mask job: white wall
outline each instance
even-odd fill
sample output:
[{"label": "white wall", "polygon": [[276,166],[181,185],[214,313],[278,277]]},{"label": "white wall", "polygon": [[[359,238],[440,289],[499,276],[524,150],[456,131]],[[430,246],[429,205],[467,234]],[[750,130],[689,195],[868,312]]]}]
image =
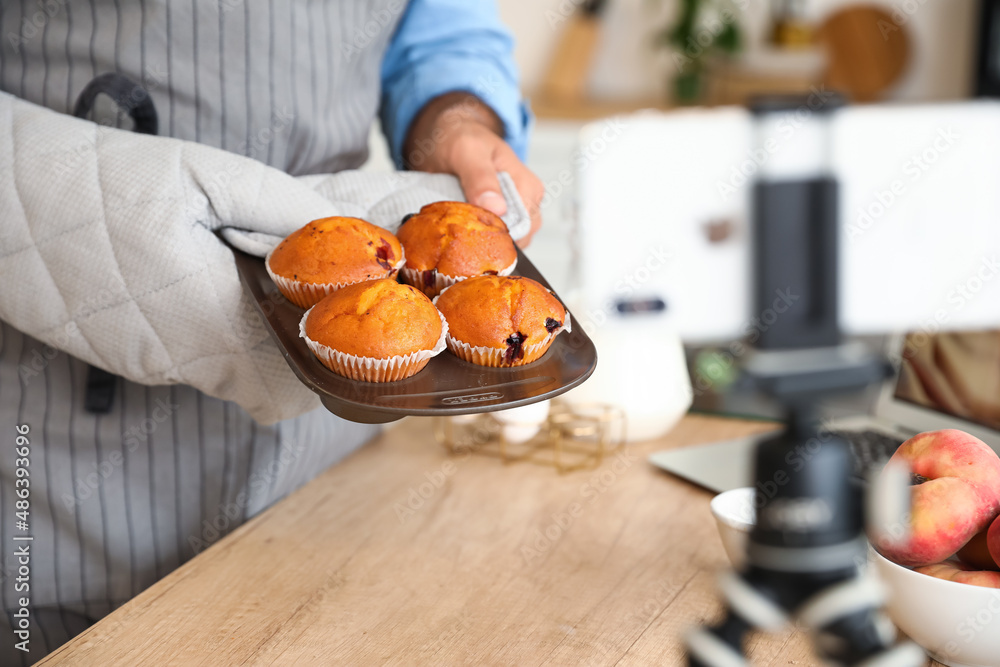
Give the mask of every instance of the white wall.
[{"label": "white wall", "polygon": [[[894,98],[904,100],[948,99],[966,95],[970,89],[975,36],[976,0],[864,0],[894,10],[911,37],[912,53],[910,69],[892,94]],[[647,99],[665,95],[672,66],[666,54],[652,46],[653,35],[671,20],[677,0],[609,0],[604,19],[604,30],[591,77],[591,94],[595,97],[610,97]],[[516,55],[526,91],[530,93],[537,88],[565,23],[563,19],[581,0],[499,0],[501,15],[513,31],[518,42]],[[745,25],[752,41],[758,41],[767,21],[769,3],[764,0],[749,0]],[[810,13],[819,18],[853,0],[808,0]]]}]

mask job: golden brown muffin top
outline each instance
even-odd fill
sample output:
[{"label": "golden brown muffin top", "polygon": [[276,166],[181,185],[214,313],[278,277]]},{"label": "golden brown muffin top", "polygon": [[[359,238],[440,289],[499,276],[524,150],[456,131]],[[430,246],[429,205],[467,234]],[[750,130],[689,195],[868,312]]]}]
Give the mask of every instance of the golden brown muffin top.
[{"label": "golden brown muffin top", "polygon": [[538,343],[565,323],[566,310],[556,297],[536,281],[522,277],[481,276],[462,281],[448,288],[437,298],[436,305],[448,322],[450,336],[469,345],[506,349],[516,355],[521,347]]},{"label": "golden brown muffin top", "polygon": [[382,359],[433,348],[441,337],[442,323],[437,310],[429,298],[413,287],[385,279],[355,284],[341,289],[325,297],[309,312],[305,328],[307,336],[314,341],[348,354]]},{"label": "golden brown muffin top", "polygon": [[344,217],[330,217],[315,220],[286,237],[270,255],[270,268],[275,274],[291,279],[309,283],[350,283],[386,277],[403,256],[399,240],[390,232],[358,218]]},{"label": "golden brown muffin top", "polygon": [[468,277],[497,272],[513,264],[517,257],[516,248],[502,219],[490,211],[467,203],[444,201],[426,205],[416,214],[408,218],[396,232],[406,252],[407,267],[421,271],[435,270],[443,275],[455,277]]}]

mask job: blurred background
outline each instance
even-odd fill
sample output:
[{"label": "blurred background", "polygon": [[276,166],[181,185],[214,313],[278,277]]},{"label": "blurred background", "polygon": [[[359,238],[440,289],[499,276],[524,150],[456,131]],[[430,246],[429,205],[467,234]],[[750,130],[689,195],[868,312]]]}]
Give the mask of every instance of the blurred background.
[{"label": "blurred background", "polygon": [[[572,187],[555,188],[561,171],[571,166],[580,130],[588,121],[642,109],[670,109],[681,106],[741,104],[757,93],[806,92],[824,86],[847,92],[858,102],[954,100],[974,95],[981,16],[992,0],[877,0],[863,3],[836,0],[498,0],[502,18],[514,34],[523,90],[537,119],[528,163],[549,187],[543,210],[546,227],[531,252],[557,287],[566,287],[569,256],[563,252],[573,216]],[[391,169],[381,138],[375,133],[370,168]]]},{"label": "blurred background", "polygon": [[852,93],[856,102],[955,100],[973,95],[981,0],[900,0],[859,3],[846,0],[607,0],[599,3],[580,0],[500,0],[501,15],[514,34],[523,88],[537,119],[528,162],[550,190],[543,211],[546,227],[531,252],[558,287],[565,289],[569,258],[564,251],[574,214],[572,192],[552,196],[561,171],[570,166],[580,129],[587,121],[646,108],[668,109],[679,106],[741,104],[756,93],[805,92],[823,85]]},{"label": "blurred background", "polygon": [[[544,227],[526,253],[560,293],[570,294],[580,282],[578,187],[581,132],[590,122],[648,109],[661,112],[743,105],[756,95],[838,90],[852,103],[917,103],[965,99],[997,92],[1000,42],[991,32],[1000,25],[998,0],[766,0],[499,0],[500,13],[516,39],[515,57],[521,72],[523,91],[536,118],[528,164],[547,186],[542,209]],[[752,415],[775,415],[774,408],[735,382],[736,370],[717,358],[712,347],[685,345],[687,367],[703,385],[694,392],[694,408]],[[638,334],[630,329],[614,339],[612,326],[596,332],[613,340],[597,342],[603,358]],[[392,169],[383,141],[374,131],[369,169]],[[620,391],[626,379],[600,380]],[[660,375],[678,373],[666,361]],[[679,397],[674,407],[680,411],[685,401]],[[844,410],[855,411],[860,406],[850,403]],[[628,400],[641,400],[639,391]]]},{"label": "blurred background", "polygon": [[[674,83],[677,73],[673,56],[679,49],[678,43],[664,43],[663,36],[674,31],[684,12],[696,8],[711,33],[711,14],[733,11],[740,40],[731,60],[707,75],[708,87],[737,70],[745,88],[772,88],[776,80],[785,79],[784,87],[808,86],[808,79],[823,80],[823,61],[855,57],[862,61],[883,58],[900,58],[904,67],[876,98],[913,101],[952,99],[969,95],[972,90],[980,2],[976,0],[877,0],[861,3],[842,0],[610,0],[600,4],[572,0],[500,0],[501,14],[517,39],[516,55],[526,93],[537,101],[545,95],[546,76],[563,51],[574,47],[566,41],[574,31],[572,18],[596,4],[600,21],[592,48],[590,67],[584,70],[584,96],[594,101],[637,102],[665,105],[678,102]],[[880,12],[884,24],[880,33],[859,28],[873,12]],[[739,101],[716,86],[704,102]],[[544,117],[558,110],[545,106],[538,109]],[[873,64],[881,71],[895,62]],[[720,47],[715,55],[726,53]]]}]

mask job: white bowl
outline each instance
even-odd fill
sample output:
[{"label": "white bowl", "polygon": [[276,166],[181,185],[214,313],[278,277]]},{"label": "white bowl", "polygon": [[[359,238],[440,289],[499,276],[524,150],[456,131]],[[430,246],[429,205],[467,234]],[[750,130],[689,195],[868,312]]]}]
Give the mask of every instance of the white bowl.
[{"label": "white bowl", "polygon": [[493,412],[492,416],[502,424],[502,433],[507,442],[513,444],[518,444],[526,442],[538,434],[549,415],[550,407],[550,400],[544,400],[536,403],[514,408]]},{"label": "white bowl", "polygon": [[754,487],[744,487],[723,492],[712,499],[710,507],[715,518],[724,548],[735,569],[740,570],[745,563],[748,538],[756,520],[755,491]]},{"label": "white bowl", "polygon": [[887,611],[895,624],[934,659],[951,667],[1000,667],[1000,590],[947,581],[915,572],[892,562],[870,548],[869,559],[888,590]]}]

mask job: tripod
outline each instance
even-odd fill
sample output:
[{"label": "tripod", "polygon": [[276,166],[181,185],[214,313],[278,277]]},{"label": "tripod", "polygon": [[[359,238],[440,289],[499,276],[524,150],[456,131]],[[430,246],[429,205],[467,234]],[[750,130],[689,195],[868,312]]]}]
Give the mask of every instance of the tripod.
[{"label": "tripod", "polygon": [[866,560],[867,544],[864,533],[865,488],[852,478],[852,457],[846,440],[821,432],[815,407],[821,398],[835,392],[859,388],[884,377],[888,365],[845,345],[823,350],[759,353],[745,368],[763,390],[786,406],[788,430],[758,445],[755,468],[757,520],[749,541],[747,564],[743,572],[724,575],[720,586],[729,610],[720,625],[696,631],[687,637],[691,667],[734,667],[744,664],[741,648],[744,635],[753,628],[777,631],[793,616],[811,630],[816,650],[831,664],[888,667],[915,667],[924,663],[924,652],[909,641],[895,645],[895,628],[881,612],[883,592],[875,581],[862,575],[858,565]]},{"label": "tripod", "polygon": [[[817,404],[829,394],[862,388],[887,376],[888,365],[858,347],[843,344],[839,323],[839,187],[831,171],[832,144],[829,117],[844,101],[833,95],[822,98],[779,97],[760,100],[753,108],[761,154],[769,157],[762,165],[752,192],[754,303],[766,325],[754,343],[757,351],[744,368],[760,389],[785,407],[787,431],[757,445],[755,472],[757,522],[750,534],[745,571],[724,576],[720,585],[729,610],[721,624],[692,633],[687,641],[692,667],[735,667],[744,663],[741,647],[744,635],[752,628],[776,630],[794,616],[811,630],[817,651],[832,664],[872,667],[908,667],[923,664],[925,654],[909,641],[895,646],[895,628],[881,612],[882,592],[875,582],[859,574],[868,554],[864,531],[865,487],[852,480],[852,458],[848,442],[819,430]],[[797,139],[775,152],[775,137],[796,123]],[[769,308],[777,292],[795,296],[780,315]]]}]

